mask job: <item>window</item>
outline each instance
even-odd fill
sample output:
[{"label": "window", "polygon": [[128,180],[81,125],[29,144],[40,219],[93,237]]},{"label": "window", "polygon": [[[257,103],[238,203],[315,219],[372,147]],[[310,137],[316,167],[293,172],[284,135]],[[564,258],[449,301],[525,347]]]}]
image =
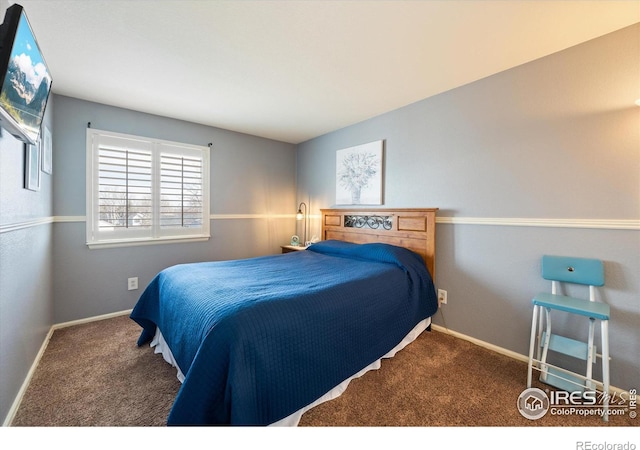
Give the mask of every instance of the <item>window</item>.
[{"label": "window", "polygon": [[87,244],[92,248],[192,240],[205,240],[209,238],[209,148],[88,129],[87,134]]}]

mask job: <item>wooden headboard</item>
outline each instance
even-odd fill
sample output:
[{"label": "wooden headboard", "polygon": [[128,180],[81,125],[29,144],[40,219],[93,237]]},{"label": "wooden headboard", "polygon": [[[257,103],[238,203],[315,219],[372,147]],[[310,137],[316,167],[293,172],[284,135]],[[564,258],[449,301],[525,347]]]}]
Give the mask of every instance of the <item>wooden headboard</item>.
[{"label": "wooden headboard", "polygon": [[407,248],[422,256],[433,279],[435,280],[435,221],[438,208],[374,209],[321,209],[322,215],[322,240],[333,239],[356,243],[362,243],[381,242]]}]

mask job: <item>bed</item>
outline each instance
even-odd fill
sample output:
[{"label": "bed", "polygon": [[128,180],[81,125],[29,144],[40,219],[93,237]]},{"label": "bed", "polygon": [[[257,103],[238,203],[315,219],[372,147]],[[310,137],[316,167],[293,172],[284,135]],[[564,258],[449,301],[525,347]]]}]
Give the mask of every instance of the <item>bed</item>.
[{"label": "bed", "polygon": [[435,208],[413,209],[322,209],[322,240],[303,251],[238,260],[182,264],[162,270],[146,288],[130,315],[142,328],[137,345],[149,344],[177,369],[182,384],[167,419],[168,425],[296,425],[302,414],[310,408],[341,393],[351,379],[378,367],[382,358],[391,357],[429,326],[431,316],[438,310],[434,286],[435,266]]}]

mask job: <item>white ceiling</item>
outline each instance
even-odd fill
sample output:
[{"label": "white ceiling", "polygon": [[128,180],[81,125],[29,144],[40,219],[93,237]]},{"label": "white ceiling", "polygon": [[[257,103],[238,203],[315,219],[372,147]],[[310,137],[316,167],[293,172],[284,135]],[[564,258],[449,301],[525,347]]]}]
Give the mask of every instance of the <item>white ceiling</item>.
[{"label": "white ceiling", "polygon": [[384,1],[290,0],[286,1],[104,0],[21,0],[52,73],[54,93],[294,143],[298,143],[592,39],[640,21],[640,1],[498,1],[478,0]]}]

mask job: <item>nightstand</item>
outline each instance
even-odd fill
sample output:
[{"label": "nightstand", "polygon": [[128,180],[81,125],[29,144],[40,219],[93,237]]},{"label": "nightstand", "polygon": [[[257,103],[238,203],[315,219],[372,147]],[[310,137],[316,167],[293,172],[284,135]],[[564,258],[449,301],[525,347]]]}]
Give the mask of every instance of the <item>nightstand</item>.
[{"label": "nightstand", "polygon": [[285,253],[287,253],[297,251],[307,250],[305,249],[308,247],[302,246],[296,246],[288,245],[285,245],[281,246],[281,247],[283,255]]}]

